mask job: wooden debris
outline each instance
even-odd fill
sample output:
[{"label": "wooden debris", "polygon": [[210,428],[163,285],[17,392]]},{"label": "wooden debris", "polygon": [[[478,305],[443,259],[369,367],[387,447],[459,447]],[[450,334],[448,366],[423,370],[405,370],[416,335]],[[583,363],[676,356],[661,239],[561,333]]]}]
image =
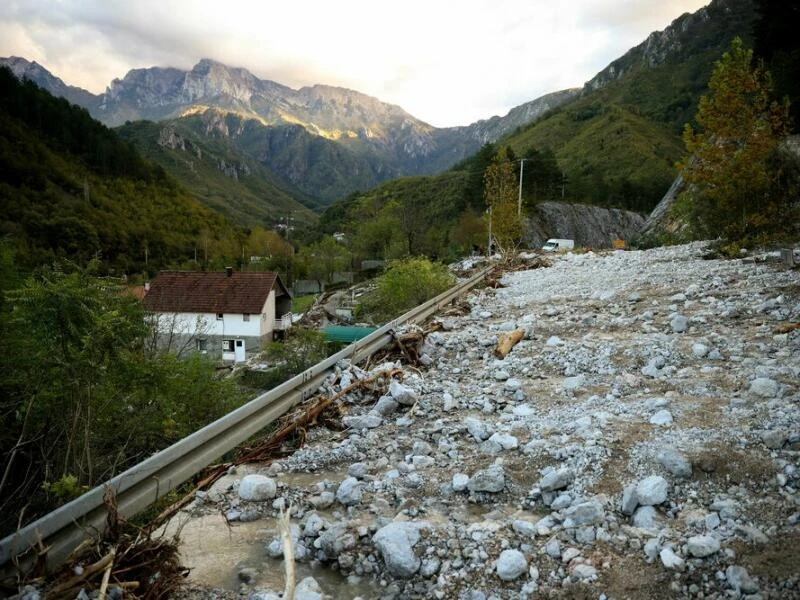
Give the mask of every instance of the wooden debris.
[{"label": "wooden debris", "polygon": [[790,323],[782,324],[778,326],[773,329],[773,333],[778,334],[782,334],[789,333],[792,331],[800,329],[800,321],[795,323]]},{"label": "wooden debris", "polygon": [[137,527],[127,522],[119,515],[113,490],[108,490],[104,496],[107,513],[107,527],[103,535],[79,546],[60,569],[45,579],[44,598],[75,598],[83,589],[88,595],[96,590],[99,598],[108,598],[110,588],[123,588],[126,598],[156,599],[169,597],[179,588],[189,571],[180,564],[177,538],[166,539],[153,535],[154,529]]},{"label": "wooden debris", "polygon": [[295,596],[296,577],[294,551],[291,534],[291,519],[290,515],[292,507],[290,506],[285,512],[281,511],[278,520],[278,527],[283,549],[285,573],[285,585],[283,599],[293,600]]},{"label": "wooden debris", "polygon": [[381,362],[388,360],[394,355],[399,354],[410,366],[419,366],[419,358],[418,349],[426,336],[435,331],[441,330],[443,327],[441,323],[437,321],[432,321],[423,329],[414,329],[405,332],[401,335],[393,334],[393,342],[385,349],[374,354],[370,361]]},{"label": "wooden debris", "polygon": [[492,277],[491,275],[487,275],[484,279],[485,285],[490,288],[495,289],[507,287],[501,283],[496,277]]},{"label": "wooden debris", "polygon": [[343,397],[357,389],[369,388],[373,384],[380,380],[390,380],[395,376],[401,373],[401,369],[390,369],[379,372],[371,377],[356,381],[329,398],[321,397],[312,398],[304,407],[290,415],[284,420],[286,424],[270,436],[266,441],[251,448],[237,458],[234,464],[241,464],[263,460],[269,457],[269,453],[280,447],[281,443],[292,434],[300,430],[304,431],[317,422],[323,412]]},{"label": "wooden debris", "polygon": [[113,547],[112,550],[96,562],[84,568],[81,573],[73,576],[48,590],[48,595],[52,594],[57,597],[60,595],[66,596],[69,591],[78,589],[91,580],[94,574],[105,571],[108,566],[113,564],[114,554]]},{"label": "wooden debris", "polygon": [[455,300],[450,307],[446,308],[441,311],[441,316],[447,317],[464,316],[470,312],[470,308],[469,304],[464,301],[456,302]]},{"label": "wooden debris", "polygon": [[104,571],[103,577],[99,591],[98,600],[105,600],[110,578],[111,573],[114,562],[116,551],[114,547],[112,547],[110,553],[111,559],[106,567]]},{"label": "wooden debris", "polygon": [[498,342],[494,350],[494,356],[501,359],[505,358],[515,345],[522,340],[525,334],[524,329],[516,329],[516,330],[503,334],[498,337]]}]

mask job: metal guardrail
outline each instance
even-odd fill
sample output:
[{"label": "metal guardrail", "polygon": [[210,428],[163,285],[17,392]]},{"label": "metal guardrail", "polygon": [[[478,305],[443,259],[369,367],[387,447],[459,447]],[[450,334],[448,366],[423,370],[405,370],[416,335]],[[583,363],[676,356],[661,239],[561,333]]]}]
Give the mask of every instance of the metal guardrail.
[{"label": "metal guardrail", "polygon": [[60,565],[73,549],[92,534],[103,530],[107,514],[103,499],[105,490],[114,489],[119,514],[129,517],[142,510],[191,477],[213,461],[240,444],[289,410],[293,406],[314,394],[330,371],[340,360],[348,358],[356,362],[371,355],[391,341],[393,330],[402,324],[422,322],[471,288],[489,272],[491,265],[445,292],[384,325],[371,334],[210,424],[16,532],[0,541],[0,576],[12,574],[16,561],[24,562],[23,554],[40,542],[48,548],[47,559],[49,568]]}]

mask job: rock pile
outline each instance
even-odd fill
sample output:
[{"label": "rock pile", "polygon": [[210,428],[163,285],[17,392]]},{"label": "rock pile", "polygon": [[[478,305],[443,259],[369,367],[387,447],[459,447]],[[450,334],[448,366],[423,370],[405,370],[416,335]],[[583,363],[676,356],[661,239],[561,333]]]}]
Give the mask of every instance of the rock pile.
[{"label": "rock pile", "polygon": [[[425,371],[407,368],[382,398],[353,397],[343,433],[314,430],[303,449],[196,502],[195,510],[224,510],[231,520],[270,519],[291,506],[295,559],[338,571],[344,578],[337,590],[306,581],[302,598],[353,597],[351,583],[372,581],[376,597],[481,599],[554,597],[634,598],[800,598],[800,473],[800,330],[776,334],[776,326],[800,320],[800,273],[774,265],[701,259],[702,243],[640,252],[565,255],[550,268],[506,274],[503,288],[482,290],[469,296],[470,314],[440,319],[444,330],[430,334],[418,350],[427,359]],[[523,327],[526,336],[503,361],[491,354],[499,333]],[[327,385],[332,389],[369,374],[344,362]],[[267,598],[256,579],[243,585],[243,597]],[[266,558],[256,569],[282,569],[279,559]],[[270,556],[282,556],[277,539],[264,550]]]}]

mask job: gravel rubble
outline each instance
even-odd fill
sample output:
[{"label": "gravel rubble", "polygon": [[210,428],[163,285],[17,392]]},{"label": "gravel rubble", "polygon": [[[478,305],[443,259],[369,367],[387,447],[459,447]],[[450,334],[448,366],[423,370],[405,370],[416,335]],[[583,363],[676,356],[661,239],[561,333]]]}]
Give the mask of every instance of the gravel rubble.
[{"label": "gravel rubble", "polygon": [[[428,335],[418,350],[425,365],[376,365],[372,373],[390,366],[403,370],[382,398],[357,390],[347,400],[346,431],[310,430],[304,448],[260,470],[263,479],[234,478],[225,488],[196,501],[190,512],[219,511],[233,519],[251,514],[272,527],[281,507],[291,507],[296,560],[340,573],[341,585],[304,580],[303,598],[414,598],[505,599],[546,598],[655,599],[659,598],[748,599],[800,598],[800,330],[785,331],[780,327],[800,321],[800,273],[776,263],[753,260],[704,260],[705,243],[640,251],[570,254],[554,258],[552,267],[505,274],[500,288],[470,292],[466,315],[438,317],[443,329]],[[230,567],[244,573],[236,598],[276,598],[278,590],[262,589],[249,569],[283,569],[275,542],[264,547],[263,563]],[[527,333],[503,361],[492,353],[498,334],[518,328]],[[343,362],[324,387],[330,392],[369,373]],[[226,598],[221,592],[193,588],[192,594]],[[350,587],[359,582],[373,586],[369,596]]]}]

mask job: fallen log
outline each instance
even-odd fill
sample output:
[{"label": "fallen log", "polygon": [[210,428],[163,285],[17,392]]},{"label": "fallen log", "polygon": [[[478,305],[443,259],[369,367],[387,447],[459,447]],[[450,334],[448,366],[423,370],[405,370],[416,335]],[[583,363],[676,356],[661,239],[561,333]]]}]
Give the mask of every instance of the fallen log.
[{"label": "fallen log", "polygon": [[525,333],[524,329],[517,329],[510,332],[500,335],[496,346],[494,350],[494,356],[500,359],[505,358],[515,345],[523,339]]},{"label": "fallen log", "polygon": [[115,556],[115,549],[111,551],[95,563],[88,566],[78,574],[53,587],[48,590],[48,594],[55,596],[64,595],[68,592],[83,585],[90,580],[93,575],[97,573],[105,570],[108,566],[112,564]]},{"label": "fallen log", "polygon": [[780,325],[774,328],[773,332],[777,334],[782,334],[789,333],[792,331],[800,329],[800,321],[795,323],[789,323]]}]

